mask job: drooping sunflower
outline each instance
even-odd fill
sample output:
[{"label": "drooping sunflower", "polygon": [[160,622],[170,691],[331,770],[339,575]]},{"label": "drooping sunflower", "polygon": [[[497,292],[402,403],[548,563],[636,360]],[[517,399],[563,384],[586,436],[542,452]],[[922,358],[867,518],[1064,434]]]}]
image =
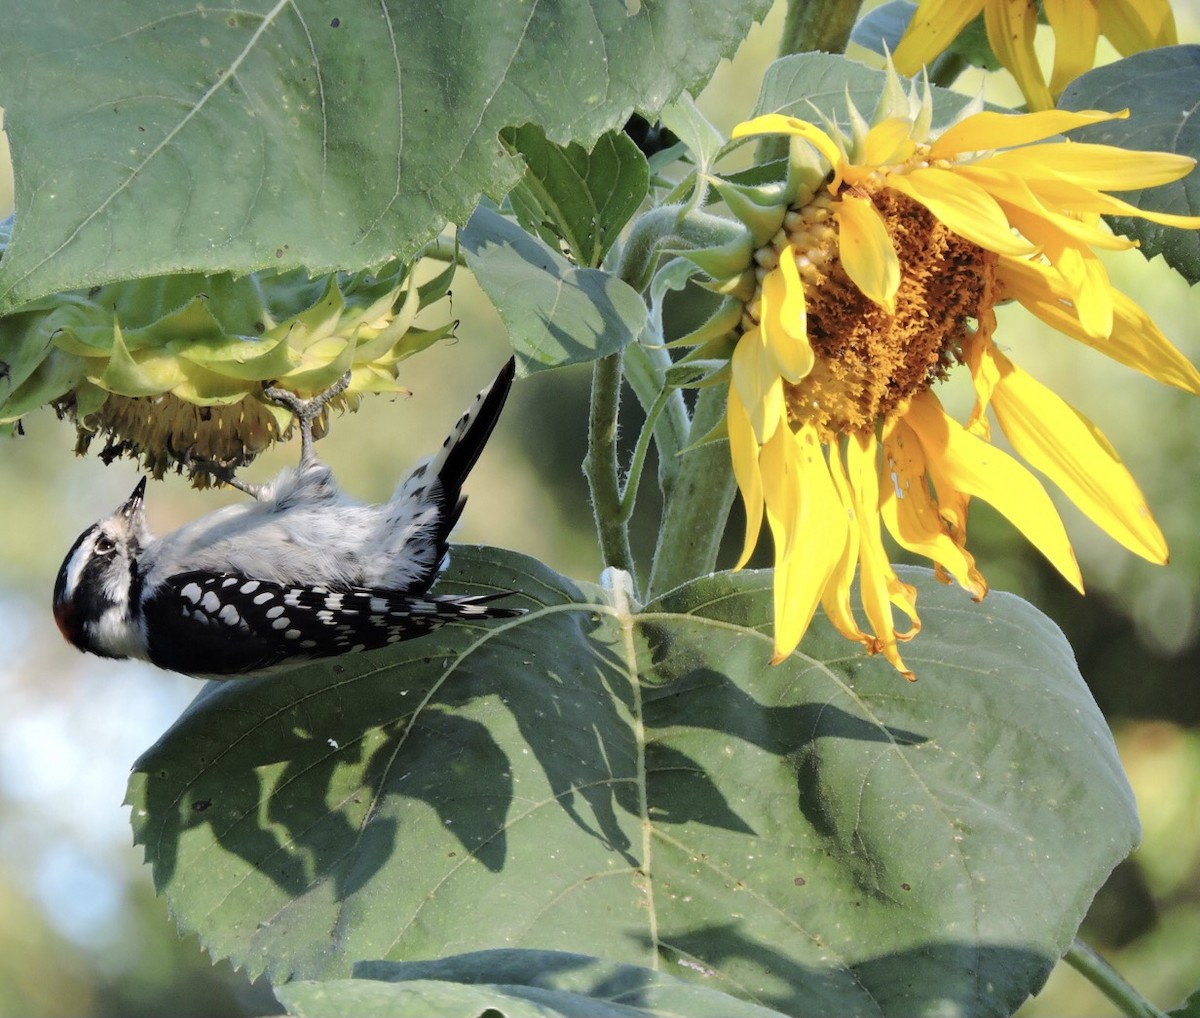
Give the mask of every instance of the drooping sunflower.
[{"label": "drooping sunflower", "polygon": [[[293,414],[264,396],[264,388],[274,385],[304,397],[323,391],[348,372],[349,384],[332,406],[354,408],[364,392],[406,392],[397,380],[399,362],[453,332],[452,322],[429,330],[414,325],[418,313],[447,294],[453,265],[422,287],[417,284],[411,264],[392,261],[378,272],[340,273],[311,280],[303,271],[245,276],[186,274],[131,280],[48,297],[0,321],[0,345],[5,351],[9,391],[0,401],[0,427],[17,424],[25,414],[48,402],[76,424],[80,454],[101,437],[103,460],[130,455],[158,479],[169,469],[188,473],[198,488],[228,477],[293,429]],[[319,438],[328,428],[328,414],[314,423]]]},{"label": "drooping sunflower", "polygon": [[[1078,590],[1081,576],[1063,524],[1040,481],[1014,457],[990,444],[989,409],[1016,453],[1060,488],[1081,510],[1124,546],[1153,562],[1166,562],[1167,545],[1134,480],[1095,425],[1011,361],[993,342],[996,303],[1013,299],[1061,333],[1160,381],[1200,395],[1200,373],[1169,343],[1137,303],[1113,288],[1095,250],[1135,246],[1102,228],[1100,212],[1136,216],[1174,227],[1200,228],[1200,219],[1142,211],[1105,192],[1159,185],[1185,176],[1195,161],[1180,156],[1048,139],[1070,129],[1127,115],[1101,112],[972,113],[930,138],[931,97],[906,96],[894,78],[872,127],[852,108],[853,138],[786,115],[766,114],[736,127],[734,139],[763,134],[790,135],[793,167],[780,227],[753,252],[753,266],[723,288],[742,308],[734,339],[727,423],[734,473],[746,508],[747,524],[741,567],[758,543],[764,513],[774,541],[775,661],[794,651],[820,603],[837,629],[913,678],[898,649],[920,629],[914,588],[898,580],[882,541],[883,527],[902,548],[931,559],[941,580],[952,579],[980,600],[988,589],[966,545],[969,499],[981,497],[1009,519]],[[965,426],[946,413],[933,389],[960,365],[971,373],[977,400]],[[849,595],[857,566],[866,627],[859,623]],[[744,201],[726,187],[725,200],[733,211],[764,206]],[[893,608],[908,620],[898,629]]]},{"label": "drooping sunflower", "polygon": [[1097,40],[1103,34],[1123,56],[1154,48],[1178,43],[1173,13],[1167,0],[1045,0],[1043,7],[1055,39],[1054,65],[1048,85],[1033,48],[1038,12],[1031,0],[918,0],[916,11],[893,55],[894,66],[901,74],[912,74],[944,51],[970,21],[982,12],[990,45],[997,58],[1013,75],[1032,110],[1049,110],[1068,83],[1094,65]]}]

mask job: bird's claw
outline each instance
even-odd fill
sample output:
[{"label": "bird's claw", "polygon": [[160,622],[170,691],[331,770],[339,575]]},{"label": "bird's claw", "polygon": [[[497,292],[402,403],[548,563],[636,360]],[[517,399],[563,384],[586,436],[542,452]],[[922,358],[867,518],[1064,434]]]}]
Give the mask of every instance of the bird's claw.
[{"label": "bird's claw", "polygon": [[324,413],[330,401],[346,390],[352,375],[348,370],[340,379],[327,389],[308,399],[302,399],[290,391],[273,386],[263,389],[264,397],[290,410],[295,417],[301,429],[301,463],[305,462],[313,456],[312,448],[313,442],[312,423]]}]

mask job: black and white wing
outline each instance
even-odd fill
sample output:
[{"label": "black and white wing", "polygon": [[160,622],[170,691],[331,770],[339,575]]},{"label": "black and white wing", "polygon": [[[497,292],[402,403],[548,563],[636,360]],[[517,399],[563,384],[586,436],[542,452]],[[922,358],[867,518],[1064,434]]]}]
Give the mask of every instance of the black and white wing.
[{"label": "black and white wing", "polygon": [[511,593],[506,591],[486,595],[417,597],[393,591],[364,588],[335,589],[274,583],[235,574],[195,571],[171,576],[144,601],[142,611],[151,661],[160,667],[194,675],[233,675],[378,648],[429,633],[452,621],[478,621],[520,616],[524,610],[494,606],[490,602]]}]

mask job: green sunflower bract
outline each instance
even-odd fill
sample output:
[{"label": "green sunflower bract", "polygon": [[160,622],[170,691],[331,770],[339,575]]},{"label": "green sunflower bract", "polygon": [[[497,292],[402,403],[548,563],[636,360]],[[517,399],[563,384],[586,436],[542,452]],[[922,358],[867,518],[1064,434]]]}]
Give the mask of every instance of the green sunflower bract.
[{"label": "green sunflower bract", "polygon": [[[0,405],[0,423],[12,426],[33,409],[49,403],[78,426],[80,453],[97,437],[105,438],[102,457],[134,456],[157,478],[171,468],[188,473],[199,487],[208,484],[213,468],[219,473],[238,469],[291,429],[291,412],[263,398],[263,388],[274,384],[304,397],[323,391],[349,371],[351,383],[333,405],[353,409],[364,392],[405,392],[397,380],[398,363],[451,333],[452,322],[427,330],[413,325],[419,311],[447,295],[454,263],[422,287],[415,283],[412,265],[394,262],[375,273],[338,274],[311,280],[304,272],[240,277],[185,274],[110,284],[46,299],[0,322],[0,343],[8,352],[8,396]],[[318,435],[328,427],[327,418],[317,424]]]}]

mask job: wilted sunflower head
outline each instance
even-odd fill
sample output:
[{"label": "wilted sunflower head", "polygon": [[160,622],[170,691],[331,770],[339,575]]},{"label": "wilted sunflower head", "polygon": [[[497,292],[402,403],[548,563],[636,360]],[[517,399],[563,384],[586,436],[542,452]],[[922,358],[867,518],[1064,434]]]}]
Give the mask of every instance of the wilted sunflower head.
[{"label": "wilted sunflower head", "polygon": [[[101,457],[133,456],[157,478],[170,468],[189,473],[197,487],[207,485],[214,467],[219,476],[239,468],[292,429],[292,413],[263,396],[264,387],[279,386],[305,398],[325,390],[349,371],[351,384],[331,405],[354,409],[364,392],[405,392],[396,380],[399,361],[451,333],[452,323],[428,330],[413,325],[417,312],[447,294],[453,266],[421,288],[414,282],[411,265],[393,262],[377,273],[337,274],[314,280],[299,272],[241,277],[188,274],[112,284],[49,299],[2,322],[7,348],[18,353],[10,367],[11,393],[0,409],[0,422],[11,422],[45,402],[75,422],[79,435],[78,451],[85,452],[97,436],[105,441]],[[314,427],[318,437],[328,428],[328,416]]]},{"label": "wilted sunflower head", "polygon": [[[898,580],[882,545],[881,522],[900,546],[931,559],[938,574],[981,598],[988,589],[966,546],[969,501],[980,496],[1004,514],[1081,590],[1081,578],[1064,528],[1041,483],[1016,460],[989,444],[989,408],[1014,448],[1117,540],[1153,561],[1166,561],[1166,545],[1135,484],[1097,428],[1010,362],[992,343],[997,301],[1014,299],[1064,333],[1160,380],[1200,394],[1200,374],[1167,342],[1136,304],[1112,288],[1094,249],[1134,246],[1100,227],[1098,212],[1114,212],[1185,228],[1200,228],[1200,218],[1163,215],[1134,208],[1105,192],[1164,184],[1189,172],[1192,159],[1044,139],[1080,126],[1127,115],[1094,111],[1015,114],[968,112],[943,131],[932,133],[930,92],[905,93],[893,75],[870,125],[851,104],[848,132],[779,114],[762,115],[734,129],[734,139],[777,133],[791,138],[790,168],[774,233],[761,187],[716,186],[756,242],[751,258],[711,284],[728,297],[714,320],[731,322],[730,305],[742,306],[735,325],[718,342],[704,329],[699,358],[732,344],[727,424],[733,467],[748,513],[742,565],[756,545],[765,512],[774,542],[776,661],[794,651],[820,602],[836,628],[911,676],[897,648],[919,630],[914,589]],[[945,413],[932,389],[960,364],[970,370],[978,401],[965,427]],[[849,602],[856,565],[864,627]],[[694,262],[712,273],[713,253],[696,252]],[[897,631],[892,608],[907,616],[908,628]]]}]

